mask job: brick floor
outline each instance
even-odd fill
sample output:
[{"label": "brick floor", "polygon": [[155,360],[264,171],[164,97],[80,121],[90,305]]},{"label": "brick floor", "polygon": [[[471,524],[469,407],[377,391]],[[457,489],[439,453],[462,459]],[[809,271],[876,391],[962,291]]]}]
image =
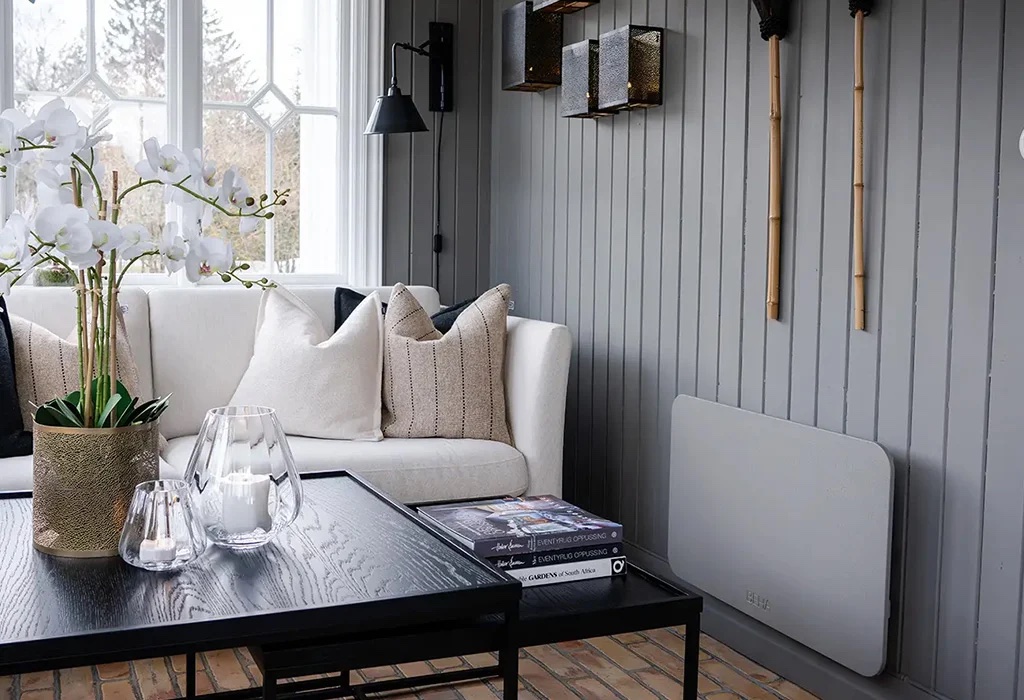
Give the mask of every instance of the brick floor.
[{"label": "brick floor", "polygon": [[[529,648],[520,652],[519,700],[679,700],[681,688],[683,628],[668,628],[646,632]],[[170,700],[184,692],[184,657],[175,657],[31,674],[0,679],[0,700]],[[702,700],[819,700],[809,693],[706,635],[702,635],[699,690]],[[259,685],[262,676],[246,650],[223,650],[202,655],[198,660],[197,690],[206,693]],[[420,675],[437,671],[493,665],[494,655],[477,655],[365,669],[353,674],[353,682]],[[389,700],[500,700],[502,683],[497,679],[388,695]]]}]

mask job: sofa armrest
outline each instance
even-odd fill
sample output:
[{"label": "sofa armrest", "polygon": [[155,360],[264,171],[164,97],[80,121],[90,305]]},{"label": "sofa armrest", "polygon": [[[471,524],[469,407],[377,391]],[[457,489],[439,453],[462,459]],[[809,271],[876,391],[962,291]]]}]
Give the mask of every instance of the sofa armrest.
[{"label": "sofa armrest", "polygon": [[565,411],[568,374],[571,351],[571,338],[568,328],[562,325],[509,316],[505,360],[505,382],[508,419],[515,447],[525,456],[529,479],[527,495],[561,495]]}]

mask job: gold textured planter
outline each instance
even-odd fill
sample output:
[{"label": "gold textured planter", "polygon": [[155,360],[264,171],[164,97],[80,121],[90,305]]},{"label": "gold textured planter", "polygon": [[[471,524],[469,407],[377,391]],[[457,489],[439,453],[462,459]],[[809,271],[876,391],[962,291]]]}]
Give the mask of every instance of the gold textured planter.
[{"label": "gold textured planter", "polygon": [[159,440],[158,421],[146,424],[121,428],[67,428],[34,424],[33,479],[33,544],[37,550],[59,556],[85,558],[117,556],[120,535],[136,485],[142,482],[157,479],[159,468]]}]

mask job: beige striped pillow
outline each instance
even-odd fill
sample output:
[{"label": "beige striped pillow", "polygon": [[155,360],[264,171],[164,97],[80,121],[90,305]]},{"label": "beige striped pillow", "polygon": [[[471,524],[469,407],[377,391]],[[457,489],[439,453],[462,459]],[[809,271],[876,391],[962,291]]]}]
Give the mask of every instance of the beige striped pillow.
[{"label": "beige striped pillow", "polygon": [[460,314],[449,332],[443,335],[435,329],[430,317],[404,285],[396,284],[385,315],[383,401],[384,407],[383,430],[386,437],[419,438],[433,437],[486,439],[513,444],[506,418],[505,391],[503,377],[507,315],[511,289],[504,284],[486,292]]},{"label": "beige striped pillow", "polygon": [[[57,397],[64,397],[79,388],[79,375],[77,338],[74,330],[68,340],[61,338],[44,327],[12,314],[11,321],[16,370],[16,383],[25,429],[32,430],[35,411],[32,406],[38,406]],[[119,314],[117,341],[117,361],[118,377],[133,396],[138,396],[139,374],[128,340],[123,318]]]}]

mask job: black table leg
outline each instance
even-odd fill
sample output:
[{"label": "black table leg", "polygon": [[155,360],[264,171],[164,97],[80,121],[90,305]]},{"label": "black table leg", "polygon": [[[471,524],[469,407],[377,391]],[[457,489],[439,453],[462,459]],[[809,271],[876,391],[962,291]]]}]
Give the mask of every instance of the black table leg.
[{"label": "black table leg", "polygon": [[188,653],[186,656],[186,692],[185,697],[190,700],[196,698],[196,657],[195,653]]},{"label": "black table leg", "polygon": [[685,627],[685,640],[683,686],[683,700],[698,700],[698,673],[700,649],[700,617],[698,613]]},{"label": "black table leg", "polygon": [[518,600],[516,605],[505,611],[505,643],[499,654],[499,665],[502,671],[503,685],[503,700],[516,700],[518,695],[519,658],[518,633],[519,609],[518,610]]},{"label": "black table leg", "polygon": [[277,678],[272,674],[264,673],[263,682],[263,700],[275,700],[277,688]]}]

